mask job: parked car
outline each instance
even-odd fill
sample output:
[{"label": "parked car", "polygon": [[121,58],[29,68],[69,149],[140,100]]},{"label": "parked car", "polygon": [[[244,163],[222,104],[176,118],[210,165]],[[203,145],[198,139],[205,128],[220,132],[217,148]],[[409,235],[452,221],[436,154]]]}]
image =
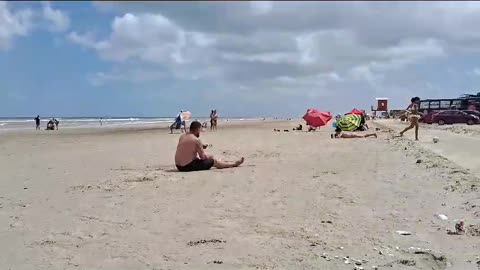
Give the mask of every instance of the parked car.
[{"label": "parked car", "polygon": [[432,120],[433,123],[437,123],[440,125],[448,124],[461,123],[465,123],[469,125],[477,124],[480,122],[480,118],[477,116],[466,113],[462,111],[454,110],[447,110],[449,111],[445,111],[437,113],[433,115]]},{"label": "parked car", "polygon": [[433,116],[438,113],[439,113],[438,111],[436,112],[431,112],[421,116],[422,117],[418,120],[421,122],[423,122],[427,124],[432,124],[433,122]]},{"label": "parked car", "polygon": [[480,117],[480,112],[475,110],[464,110],[462,111],[468,114],[474,115],[478,117]]}]

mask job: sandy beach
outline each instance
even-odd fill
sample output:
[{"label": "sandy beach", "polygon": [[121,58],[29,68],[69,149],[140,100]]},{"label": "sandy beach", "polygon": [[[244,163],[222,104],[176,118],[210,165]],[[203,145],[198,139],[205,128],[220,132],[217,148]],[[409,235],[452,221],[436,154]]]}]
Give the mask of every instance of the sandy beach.
[{"label": "sandy beach", "polygon": [[[0,240],[0,269],[24,270],[31,269],[157,269],[376,269],[478,269],[480,265],[480,203],[479,190],[480,162],[478,138],[470,133],[454,133],[434,126],[420,130],[421,142],[412,142],[413,131],[406,133],[404,138],[392,138],[404,124],[391,121],[368,124],[380,128],[378,139],[330,139],[331,127],[325,127],[317,132],[294,132],[290,130],[301,121],[230,123],[219,127],[218,132],[203,132],[202,141],[213,145],[207,152],[223,159],[233,160],[244,155],[246,161],[240,168],[189,173],[180,173],[175,170],[173,159],[179,134],[170,135],[168,131],[154,126],[117,129],[73,129],[51,132],[34,130],[0,135]],[[465,220],[466,235],[447,235],[447,229],[454,230],[455,220]],[[441,139],[437,145],[430,142],[434,135]],[[273,132],[274,128],[287,129],[291,132]],[[410,235],[401,235],[396,231],[409,231]],[[447,216],[448,220],[439,219],[439,213]]]}]

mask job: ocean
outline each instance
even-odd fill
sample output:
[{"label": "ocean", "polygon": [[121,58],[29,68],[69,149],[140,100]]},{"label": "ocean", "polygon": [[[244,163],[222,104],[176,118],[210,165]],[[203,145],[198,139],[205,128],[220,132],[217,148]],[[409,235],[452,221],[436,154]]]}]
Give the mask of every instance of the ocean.
[{"label": "ocean", "polygon": [[[60,117],[56,118],[59,122],[59,129],[68,128],[80,128],[109,127],[133,125],[163,124],[167,125],[174,122],[174,117],[112,117],[108,118],[106,117],[102,118],[102,126],[100,126],[100,117]],[[21,117],[0,117],[0,131],[22,130],[35,129],[35,124],[34,117],[29,118]],[[226,121],[249,121],[263,119],[261,118],[231,118],[225,119],[221,118],[219,122]],[[45,129],[48,122],[51,118],[41,118],[41,129]],[[209,121],[209,118],[205,117],[199,118],[192,118],[189,120],[197,120],[201,122]]]}]

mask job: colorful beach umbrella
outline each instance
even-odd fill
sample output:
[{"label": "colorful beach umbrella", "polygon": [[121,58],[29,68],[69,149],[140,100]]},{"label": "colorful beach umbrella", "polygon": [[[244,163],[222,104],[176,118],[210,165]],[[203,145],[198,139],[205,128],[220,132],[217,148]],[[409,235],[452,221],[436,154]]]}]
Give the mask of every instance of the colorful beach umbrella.
[{"label": "colorful beach umbrella", "polygon": [[349,114],[344,116],[337,120],[337,125],[341,130],[346,131],[352,131],[360,127],[361,123],[361,116],[359,115],[353,114]]},{"label": "colorful beach umbrella", "polygon": [[307,124],[313,127],[318,127],[325,126],[332,118],[331,114],[328,112],[323,111],[315,109],[308,109],[306,113],[303,117]]},{"label": "colorful beach umbrella", "polygon": [[350,112],[348,114],[360,115],[364,115],[364,112],[355,108]]},{"label": "colorful beach umbrella", "polygon": [[192,115],[191,112],[187,111],[183,112],[180,114],[182,121],[188,120]]}]

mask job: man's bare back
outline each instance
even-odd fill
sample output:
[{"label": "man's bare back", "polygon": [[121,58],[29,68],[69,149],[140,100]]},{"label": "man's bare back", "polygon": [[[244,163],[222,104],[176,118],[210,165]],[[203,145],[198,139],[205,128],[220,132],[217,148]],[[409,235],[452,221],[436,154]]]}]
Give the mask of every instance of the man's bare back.
[{"label": "man's bare back", "polygon": [[192,162],[193,160],[198,159],[204,159],[205,157],[202,158],[202,155],[206,156],[203,150],[203,146],[199,138],[195,137],[196,136],[190,133],[181,135],[179,139],[175,156],[175,164],[181,166],[185,166]]}]

